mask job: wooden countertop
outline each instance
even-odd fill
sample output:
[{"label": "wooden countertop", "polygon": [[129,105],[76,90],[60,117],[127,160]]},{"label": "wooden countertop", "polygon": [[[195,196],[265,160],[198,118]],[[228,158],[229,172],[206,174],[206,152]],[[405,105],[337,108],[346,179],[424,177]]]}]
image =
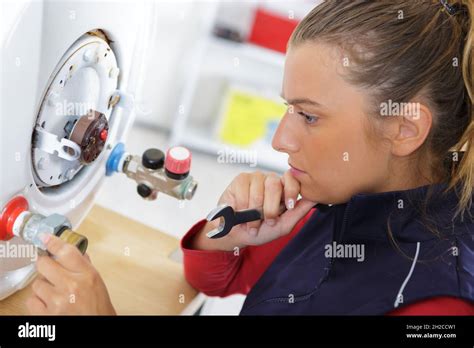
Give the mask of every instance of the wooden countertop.
[{"label": "wooden countertop", "polygon": [[[169,257],[179,248],[179,240],[173,237],[99,206],[94,206],[77,231],[89,239],[88,253],[93,263],[105,281],[114,306],[118,314],[159,315],[175,315],[183,313],[199,293],[189,285],[184,278],[181,263]],[[8,315],[27,314],[25,302],[31,291],[29,286],[0,302],[0,315]]]}]

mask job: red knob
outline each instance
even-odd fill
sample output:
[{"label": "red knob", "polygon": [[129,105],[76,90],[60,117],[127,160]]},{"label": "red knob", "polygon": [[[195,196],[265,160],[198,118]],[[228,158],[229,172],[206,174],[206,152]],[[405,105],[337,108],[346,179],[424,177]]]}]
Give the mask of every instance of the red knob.
[{"label": "red knob", "polygon": [[9,201],[5,206],[2,211],[0,217],[0,239],[5,241],[9,240],[14,237],[13,230],[13,226],[15,221],[20,214],[28,209],[28,203],[26,199],[22,196],[18,196]]},{"label": "red knob", "polygon": [[191,153],[186,147],[177,146],[169,149],[166,156],[165,161],[165,169],[174,174],[185,174],[190,171],[191,161]]},{"label": "red knob", "polygon": [[103,129],[100,133],[100,139],[105,142],[108,136],[108,132],[107,129]]}]

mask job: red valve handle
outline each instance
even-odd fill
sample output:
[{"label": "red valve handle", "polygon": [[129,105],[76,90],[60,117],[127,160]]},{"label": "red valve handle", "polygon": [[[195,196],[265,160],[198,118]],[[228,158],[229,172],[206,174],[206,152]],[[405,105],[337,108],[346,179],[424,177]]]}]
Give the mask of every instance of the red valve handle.
[{"label": "red valve handle", "polygon": [[190,151],[186,147],[177,146],[169,149],[165,158],[165,168],[170,172],[174,174],[184,174],[190,172],[191,160],[192,156]]},{"label": "red valve handle", "polygon": [[0,240],[7,241],[14,237],[13,230],[13,226],[18,216],[23,212],[28,210],[28,203],[26,199],[22,196],[17,196],[8,202],[3,209],[0,216]]}]

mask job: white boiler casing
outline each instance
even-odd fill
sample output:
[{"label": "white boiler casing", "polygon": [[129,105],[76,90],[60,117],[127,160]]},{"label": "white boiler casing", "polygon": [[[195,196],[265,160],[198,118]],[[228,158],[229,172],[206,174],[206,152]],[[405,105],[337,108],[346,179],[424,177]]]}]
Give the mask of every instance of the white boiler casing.
[{"label": "white boiler casing", "polygon": [[[105,162],[112,148],[116,143],[124,141],[128,130],[133,122],[133,95],[139,90],[143,74],[147,43],[150,39],[155,5],[147,1],[9,1],[2,3],[1,34],[0,155],[0,209],[15,196],[22,195],[28,200],[29,210],[46,216],[55,213],[66,215],[75,229],[86,215],[94,201],[94,197],[105,177]],[[78,114],[82,105],[105,114],[109,123],[109,132],[105,149],[92,164],[85,166],[74,160],[61,158],[55,153],[46,152],[46,145],[40,148],[33,135],[35,127],[60,136],[68,117]],[[0,242],[0,300],[25,286],[34,274],[34,261],[30,258],[8,257],[8,250],[25,243],[16,237],[6,242]]]}]

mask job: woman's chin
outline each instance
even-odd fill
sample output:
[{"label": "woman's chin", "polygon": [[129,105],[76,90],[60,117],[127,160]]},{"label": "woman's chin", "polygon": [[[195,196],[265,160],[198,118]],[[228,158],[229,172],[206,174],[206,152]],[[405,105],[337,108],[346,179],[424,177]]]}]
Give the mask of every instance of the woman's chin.
[{"label": "woman's chin", "polygon": [[341,197],[328,194],[327,195],[323,189],[319,189],[313,185],[309,188],[306,184],[301,184],[300,192],[301,198],[320,204],[337,204],[347,202],[347,198],[346,200],[345,197]]},{"label": "woman's chin", "polygon": [[310,190],[305,189],[305,185],[303,184],[301,184],[300,190],[300,194],[302,198],[303,199],[319,203],[321,202],[322,197],[314,192],[314,188],[313,188]]}]

